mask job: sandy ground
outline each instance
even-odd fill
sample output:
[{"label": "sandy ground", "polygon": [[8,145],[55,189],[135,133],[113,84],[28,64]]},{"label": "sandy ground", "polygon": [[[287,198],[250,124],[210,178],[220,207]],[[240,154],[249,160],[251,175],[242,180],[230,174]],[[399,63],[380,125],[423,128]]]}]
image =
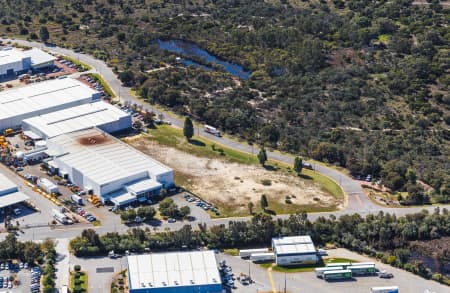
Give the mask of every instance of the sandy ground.
[{"label": "sandy ground", "polygon": [[[284,204],[286,196],[290,195],[293,204],[300,205],[333,206],[341,207],[341,203],[332,196],[321,190],[320,185],[285,173],[267,170],[259,166],[234,163],[219,159],[212,159],[199,157],[168,147],[162,146],[156,142],[148,140],[142,137],[126,138],[127,143],[169,166],[184,176],[189,178],[190,190],[210,202],[218,204],[232,204],[240,209],[248,209],[247,204],[251,200],[256,206],[259,202],[262,194],[266,194],[269,201],[277,201]],[[270,180],[271,186],[261,184],[263,180]]]}]

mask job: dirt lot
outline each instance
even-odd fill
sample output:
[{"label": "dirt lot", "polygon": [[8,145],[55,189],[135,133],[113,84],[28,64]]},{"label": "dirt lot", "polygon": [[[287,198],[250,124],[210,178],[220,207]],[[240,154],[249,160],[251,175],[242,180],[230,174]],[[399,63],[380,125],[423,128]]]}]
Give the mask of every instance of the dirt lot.
[{"label": "dirt lot", "polygon": [[126,138],[126,142],[145,153],[169,166],[175,170],[177,178],[181,178],[187,183],[190,190],[204,199],[220,206],[233,206],[233,214],[241,214],[248,211],[248,202],[252,201],[257,209],[262,194],[266,194],[269,202],[287,206],[285,200],[287,195],[291,196],[292,206],[341,207],[342,203],[331,195],[321,189],[319,184],[293,176],[281,171],[271,171],[255,165],[247,165],[229,162],[223,159],[198,157],[178,150],[174,148],[164,146],[140,136]]}]

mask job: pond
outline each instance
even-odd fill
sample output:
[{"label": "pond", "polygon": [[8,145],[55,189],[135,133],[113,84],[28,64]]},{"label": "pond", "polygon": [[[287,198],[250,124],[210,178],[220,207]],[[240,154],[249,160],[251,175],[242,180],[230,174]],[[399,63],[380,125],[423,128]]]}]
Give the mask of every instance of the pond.
[{"label": "pond", "polygon": [[[164,50],[182,55],[186,57],[192,56],[204,60],[205,62],[220,65],[224,68],[224,70],[230,74],[238,77],[242,79],[249,79],[251,72],[246,70],[240,65],[228,62],[218,58],[204,50],[194,43],[186,41],[180,40],[165,40],[157,39],[155,42],[159,45],[159,49]],[[193,60],[182,58],[181,60],[185,65],[199,67],[210,71],[215,69],[209,66],[203,65],[198,63]]]}]

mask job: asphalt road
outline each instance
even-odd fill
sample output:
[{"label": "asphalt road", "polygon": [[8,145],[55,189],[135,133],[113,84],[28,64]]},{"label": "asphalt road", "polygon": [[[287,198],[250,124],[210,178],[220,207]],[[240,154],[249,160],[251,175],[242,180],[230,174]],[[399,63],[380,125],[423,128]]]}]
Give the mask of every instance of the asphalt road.
[{"label": "asphalt road", "polygon": [[[334,212],[320,213],[312,213],[308,215],[310,220],[314,220],[320,216],[326,216],[333,215],[338,216],[355,212],[363,216],[381,211],[393,213],[399,216],[420,211],[420,210],[425,209],[433,211],[435,207],[399,208],[386,208],[375,205],[367,198],[358,182],[338,171],[320,164],[315,164],[315,170],[320,173],[331,178],[340,184],[345,192],[348,196],[348,203],[344,210]],[[122,101],[131,101],[132,103],[143,104],[144,108],[159,114],[160,112],[131,95],[130,89],[122,86],[121,83],[113,72],[104,62],[89,55],[76,53],[68,49],[57,47],[50,47],[38,42],[31,42],[23,40],[11,40],[0,38],[2,42],[12,41],[21,45],[30,46],[46,49],[60,54],[69,56],[92,66],[94,70],[103,76]],[[85,224],[52,228],[48,227],[38,227],[31,229],[25,230],[24,234],[20,235],[20,239],[32,240],[37,234],[40,239],[51,238],[70,238],[79,235],[82,230],[86,228]],[[196,129],[199,134],[211,140],[224,145],[228,147],[249,153],[256,153],[259,151],[255,147],[235,141],[225,137],[217,137],[203,131],[203,129]],[[130,228],[122,225],[113,217],[110,219],[103,219],[100,227],[91,227],[100,233],[104,233],[112,231],[124,232]],[[202,217],[208,225],[227,224],[230,220],[241,221],[248,220],[248,217],[237,218],[213,219],[206,219]],[[293,157],[275,152],[269,152],[268,156],[273,159],[293,165]],[[178,222],[169,224],[164,222],[157,229],[178,229],[190,222]],[[174,117],[165,115],[165,119],[170,121],[174,126],[182,128],[184,122]],[[285,218],[290,215],[280,215],[279,217]],[[442,207],[450,208],[450,204]],[[27,189],[24,185],[22,188]]]}]

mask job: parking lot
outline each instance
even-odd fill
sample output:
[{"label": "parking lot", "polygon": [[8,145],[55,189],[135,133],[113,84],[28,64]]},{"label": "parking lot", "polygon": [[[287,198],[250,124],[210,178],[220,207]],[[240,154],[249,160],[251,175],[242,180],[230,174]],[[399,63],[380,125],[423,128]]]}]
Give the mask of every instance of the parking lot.
[{"label": "parking lot", "polygon": [[28,264],[20,263],[8,263],[8,267],[6,268],[7,263],[3,262],[0,265],[0,292],[31,292],[35,293],[40,292],[40,269],[36,268],[29,268]]},{"label": "parking lot", "polygon": [[[234,281],[236,288],[232,289],[232,292],[244,293],[257,292],[283,292],[286,283],[286,291],[291,293],[302,292],[320,292],[331,293],[340,292],[345,293],[349,292],[362,293],[370,292],[371,287],[384,286],[398,286],[401,293],[421,293],[427,290],[431,292],[442,293],[448,292],[448,287],[433,281],[424,279],[411,273],[390,266],[364,256],[352,252],[345,249],[336,249],[334,250],[328,250],[329,257],[336,257],[352,259],[362,262],[375,262],[377,269],[381,271],[385,270],[393,274],[394,278],[388,279],[381,278],[377,275],[362,277],[357,277],[350,280],[337,282],[328,282],[316,277],[315,271],[298,273],[285,273],[273,271],[269,272],[269,270],[239,257],[227,255],[220,252],[217,257],[219,262],[224,260],[231,267],[235,278],[242,273],[249,274],[255,283],[248,285],[242,285],[239,281]],[[274,281],[272,286],[271,279]]]}]

